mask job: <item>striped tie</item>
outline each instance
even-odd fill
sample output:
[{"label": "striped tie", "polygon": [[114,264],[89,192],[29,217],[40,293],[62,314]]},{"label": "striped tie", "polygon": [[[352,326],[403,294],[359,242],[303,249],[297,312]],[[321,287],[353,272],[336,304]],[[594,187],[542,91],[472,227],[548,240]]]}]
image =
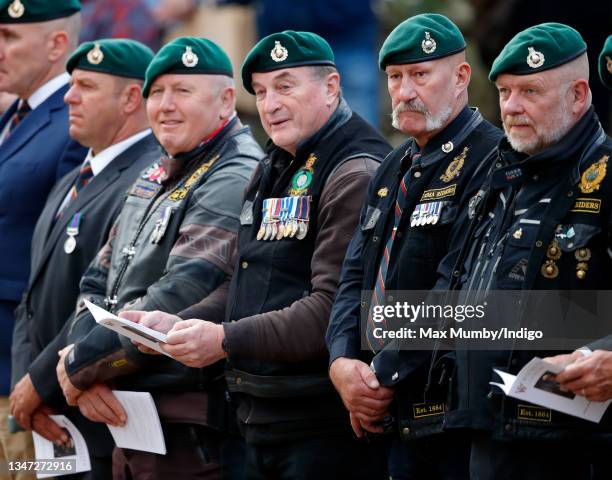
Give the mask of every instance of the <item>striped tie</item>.
[{"label": "striped tie", "polygon": [[[386,243],[380,263],[368,315],[366,333],[366,338],[371,351],[374,353],[383,348],[386,343],[384,339],[374,337],[374,331],[376,325],[373,319],[373,311],[374,307],[384,304],[385,283],[389,264],[390,256],[398,227],[400,223],[407,196],[407,185],[411,172],[411,168],[402,178],[398,191],[395,204],[395,213],[393,230]],[[412,167],[420,163],[420,153],[415,153],[412,157]],[[386,322],[384,321],[379,325],[384,328],[386,327]]]},{"label": "striped tie", "polygon": [[86,186],[93,177],[94,176],[92,168],[89,160],[86,160],[82,166],[76,179],[71,188],[69,192],[69,199],[57,213],[56,218],[61,217],[63,213],[66,209],[77,196],[81,189]]},{"label": "striped tie", "polygon": [[90,162],[87,160],[80,169],[79,174],[72,187],[70,191],[70,195],[71,201],[75,199],[82,188],[86,186],[93,177],[94,176],[92,168]]},{"label": "striped tie", "polygon": [[5,139],[9,137],[15,129],[27,115],[31,111],[31,107],[29,105],[27,101],[21,100],[19,106],[17,110],[13,115],[11,119],[8,131]]}]

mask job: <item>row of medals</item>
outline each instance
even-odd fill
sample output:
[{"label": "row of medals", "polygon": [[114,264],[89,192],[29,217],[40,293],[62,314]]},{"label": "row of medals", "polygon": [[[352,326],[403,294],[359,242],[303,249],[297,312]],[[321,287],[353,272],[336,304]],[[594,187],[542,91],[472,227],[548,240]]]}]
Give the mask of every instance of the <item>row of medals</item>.
[{"label": "row of medals", "polygon": [[280,240],[283,238],[292,238],[294,237],[300,240],[304,239],[306,237],[308,230],[308,220],[303,220],[291,219],[283,223],[278,219],[272,219],[272,220],[262,224],[257,234],[257,240]]},{"label": "row of medals", "polygon": [[410,225],[411,227],[420,226],[428,224],[436,224],[440,218],[441,208],[441,202],[428,202],[430,203],[421,204],[417,205],[411,216]]},{"label": "row of medals", "polygon": [[[552,279],[556,278],[559,274],[559,269],[555,262],[562,257],[562,252],[556,240],[554,240],[549,246],[546,253],[548,259],[544,263],[541,268],[541,273],[545,278]],[[591,257],[591,252],[589,248],[580,248],[575,251],[575,257],[577,261],[576,270],[576,277],[580,280],[585,279],[588,268],[589,268],[588,263]]]}]

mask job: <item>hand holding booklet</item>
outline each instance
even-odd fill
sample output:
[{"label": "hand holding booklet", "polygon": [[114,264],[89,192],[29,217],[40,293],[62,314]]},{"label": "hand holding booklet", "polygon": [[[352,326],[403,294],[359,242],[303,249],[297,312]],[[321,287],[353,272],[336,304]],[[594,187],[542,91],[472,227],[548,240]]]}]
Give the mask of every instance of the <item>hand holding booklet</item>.
[{"label": "hand holding booklet", "polygon": [[535,357],[523,367],[516,376],[496,369],[493,370],[501,377],[503,383],[489,382],[493,385],[500,387],[506,395],[570,415],[594,422],[599,423],[612,399],[605,402],[593,402],[584,397],[569,391],[561,390],[559,384],[550,378],[562,371],[564,367],[546,362],[540,358]]},{"label": "hand holding booklet", "polygon": [[160,344],[166,343],[167,335],[129,320],[121,318],[86,300],[85,304],[98,324],[102,325],[141,344],[167,356],[171,356],[162,350]]}]

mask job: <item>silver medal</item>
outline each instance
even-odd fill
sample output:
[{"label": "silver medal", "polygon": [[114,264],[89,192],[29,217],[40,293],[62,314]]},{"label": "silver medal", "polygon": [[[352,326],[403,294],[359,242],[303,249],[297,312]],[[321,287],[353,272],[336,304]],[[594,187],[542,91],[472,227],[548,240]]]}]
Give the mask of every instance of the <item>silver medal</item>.
[{"label": "silver medal", "polygon": [[69,254],[73,253],[76,247],[76,240],[74,236],[68,236],[64,244],[64,250],[66,254]]}]

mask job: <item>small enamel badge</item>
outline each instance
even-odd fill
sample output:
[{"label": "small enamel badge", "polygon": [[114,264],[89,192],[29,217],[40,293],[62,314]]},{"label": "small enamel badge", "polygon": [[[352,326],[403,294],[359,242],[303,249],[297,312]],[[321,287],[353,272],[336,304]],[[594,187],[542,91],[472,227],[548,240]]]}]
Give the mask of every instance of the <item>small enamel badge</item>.
[{"label": "small enamel badge", "polygon": [[388,194],[388,189],[387,187],[383,187],[378,190],[377,195],[381,198],[383,198],[387,196]]},{"label": "small enamel badge", "polygon": [[463,167],[467,153],[469,149],[468,147],[465,147],[460,155],[456,156],[453,160],[448,166],[444,174],[440,178],[443,182],[447,183],[460,175],[462,167]]},{"label": "small enamel badge", "polygon": [[545,60],[544,53],[537,51],[532,47],[528,47],[528,55],[526,59],[527,63],[530,67],[535,69],[540,67],[544,64]]},{"label": "small enamel badge", "polygon": [[314,171],[313,166],[317,159],[316,154],[311,153],[306,162],[305,166],[299,169],[293,177],[291,183],[291,187],[288,191],[289,195],[294,196],[299,196],[305,193],[312,182]]},{"label": "small enamel badge", "polygon": [[270,55],[273,61],[277,62],[281,62],[287,59],[288,57],[288,51],[285,47],[281,45],[280,41],[275,41],[275,45],[273,49],[270,51]]},{"label": "small enamel badge", "polygon": [[15,0],[9,5],[8,9],[8,13],[11,18],[18,18],[22,17],[25,12],[25,7],[21,2],[20,0]]},{"label": "small enamel badge", "polygon": [[87,55],[87,59],[90,64],[96,65],[100,64],[103,60],[104,59],[104,55],[98,43],[95,43],[94,47],[89,51]]},{"label": "small enamel badge", "polygon": [[591,193],[594,191],[599,190],[601,182],[602,182],[606,175],[607,169],[607,162],[610,156],[604,155],[599,161],[593,164],[585,170],[581,177],[580,186],[581,193]]},{"label": "small enamel badge", "polygon": [[198,63],[199,59],[197,55],[192,51],[192,47],[186,45],[186,49],[182,56],[182,64],[189,68],[194,68]]},{"label": "small enamel badge", "polygon": [[436,50],[437,46],[435,40],[431,37],[430,32],[425,32],[425,37],[422,42],[421,45],[422,49],[426,54],[430,54],[434,52]]},{"label": "small enamel badge", "polygon": [[449,153],[453,150],[454,146],[453,142],[451,141],[444,143],[441,148],[444,153]]}]

